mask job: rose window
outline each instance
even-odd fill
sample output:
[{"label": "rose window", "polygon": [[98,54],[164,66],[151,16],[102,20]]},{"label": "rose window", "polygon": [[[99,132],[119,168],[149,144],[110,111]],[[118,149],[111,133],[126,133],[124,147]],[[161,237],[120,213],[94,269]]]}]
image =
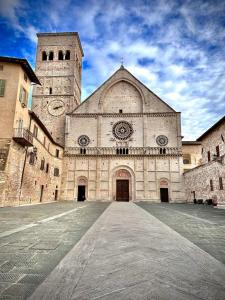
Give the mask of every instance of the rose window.
[{"label": "rose window", "polygon": [[86,135],[82,135],[80,136],[79,136],[78,140],[78,144],[82,147],[83,147],[87,146],[90,142],[90,140],[88,136]]},{"label": "rose window", "polygon": [[116,123],[115,123],[112,130],[114,136],[118,139],[123,140],[127,139],[133,134],[133,130],[132,125],[128,122],[124,121],[120,121]]},{"label": "rose window", "polygon": [[156,139],[157,144],[160,146],[166,146],[168,143],[168,138],[167,137],[163,135],[159,135]]}]

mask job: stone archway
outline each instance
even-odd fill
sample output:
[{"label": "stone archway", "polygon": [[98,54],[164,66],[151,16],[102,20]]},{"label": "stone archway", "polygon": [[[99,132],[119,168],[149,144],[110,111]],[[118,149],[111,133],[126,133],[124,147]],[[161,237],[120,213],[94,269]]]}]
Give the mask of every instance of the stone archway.
[{"label": "stone archway", "polygon": [[76,193],[77,201],[85,201],[88,197],[88,181],[86,177],[85,176],[81,176],[77,178],[77,184]]},{"label": "stone archway", "polygon": [[134,175],[133,171],[129,168],[124,166],[122,166],[115,168],[112,172],[111,184],[112,184],[111,188],[112,194],[111,199],[114,201],[134,201],[135,199],[134,186]]},{"label": "stone archway", "polygon": [[161,178],[159,181],[159,191],[160,201],[163,202],[169,202],[169,182],[167,178]]}]

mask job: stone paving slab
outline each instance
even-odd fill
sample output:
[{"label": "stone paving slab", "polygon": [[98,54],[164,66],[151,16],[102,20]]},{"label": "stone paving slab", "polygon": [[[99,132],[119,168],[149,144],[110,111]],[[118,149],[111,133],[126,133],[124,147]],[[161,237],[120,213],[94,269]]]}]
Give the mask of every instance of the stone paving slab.
[{"label": "stone paving slab", "polygon": [[152,215],[156,217],[163,222],[183,236],[214,257],[220,261],[225,264],[225,212],[214,208],[212,206],[184,204],[150,204],[145,202],[141,202],[137,204],[142,207]]},{"label": "stone paving slab", "polygon": [[[106,203],[78,203],[73,205],[71,213],[71,204],[64,203],[64,212],[53,205],[51,210],[56,213],[57,219],[51,213],[51,218],[47,217],[42,211],[45,205],[41,208],[39,204],[39,215],[49,220],[45,222],[40,221],[38,225],[0,238],[0,299],[21,300],[26,299],[34,290],[46,277],[55,267],[60,261],[80,239],[106,208],[110,204]],[[31,206],[31,217],[33,210]],[[59,212],[61,215],[59,218]]]},{"label": "stone paving slab", "polygon": [[168,300],[172,299],[185,300],[217,300],[225,299],[225,266],[220,262],[141,208],[132,203],[112,203],[70,252],[65,257],[33,294],[29,299],[33,300],[46,299],[64,300],[69,299],[89,300],[94,299],[125,299]]}]

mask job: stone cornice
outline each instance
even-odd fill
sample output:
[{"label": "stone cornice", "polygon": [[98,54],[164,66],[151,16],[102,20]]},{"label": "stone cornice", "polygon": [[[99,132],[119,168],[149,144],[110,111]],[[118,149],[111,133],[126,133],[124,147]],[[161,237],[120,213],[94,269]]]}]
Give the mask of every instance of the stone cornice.
[{"label": "stone cornice", "polygon": [[106,117],[120,117],[121,119],[125,117],[140,117],[146,115],[144,116],[151,117],[174,117],[181,113],[179,112],[162,112],[158,113],[71,113],[67,114],[68,116],[78,118],[95,118],[99,116]]}]

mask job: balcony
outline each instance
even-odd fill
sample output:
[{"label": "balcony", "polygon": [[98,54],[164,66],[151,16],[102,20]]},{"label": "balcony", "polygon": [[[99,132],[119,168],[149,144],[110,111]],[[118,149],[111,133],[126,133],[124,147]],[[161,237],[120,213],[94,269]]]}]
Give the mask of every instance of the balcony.
[{"label": "balcony", "polygon": [[32,146],[33,144],[33,136],[31,132],[27,129],[23,128],[15,128],[13,137],[14,141],[23,146]]}]

